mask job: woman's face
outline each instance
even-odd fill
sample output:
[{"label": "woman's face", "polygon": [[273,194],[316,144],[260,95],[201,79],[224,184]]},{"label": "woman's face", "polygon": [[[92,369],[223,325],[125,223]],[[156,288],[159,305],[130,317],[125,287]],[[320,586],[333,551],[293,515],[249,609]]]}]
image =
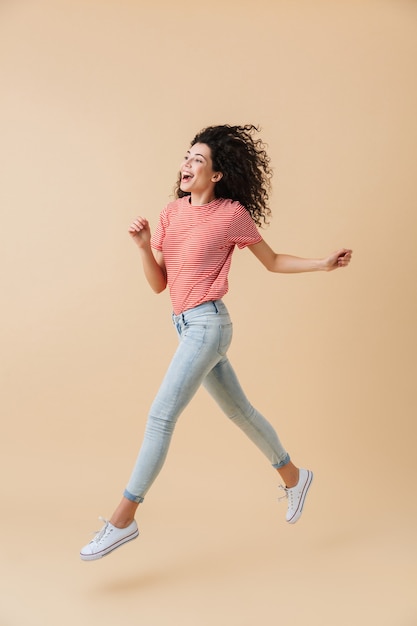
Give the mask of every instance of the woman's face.
[{"label": "woman's face", "polygon": [[217,172],[213,171],[211,153],[209,146],[202,143],[196,143],[187,151],[180,169],[181,176],[180,187],[181,190],[188,193],[201,193],[213,189],[216,183],[222,176],[221,172]]}]

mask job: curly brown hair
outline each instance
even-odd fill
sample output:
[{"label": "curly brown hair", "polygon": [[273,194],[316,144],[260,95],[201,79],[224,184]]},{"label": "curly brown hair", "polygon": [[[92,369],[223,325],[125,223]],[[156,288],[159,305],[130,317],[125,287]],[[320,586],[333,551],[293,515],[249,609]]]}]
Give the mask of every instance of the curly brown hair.
[{"label": "curly brown hair", "polygon": [[[270,165],[270,159],[266,152],[264,142],[259,138],[254,140],[253,136],[255,132],[259,132],[259,128],[250,124],[240,126],[222,125],[208,127],[200,131],[191,142],[191,146],[197,143],[205,144],[210,148],[213,167],[214,171],[222,172],[223,176],[216,184],[215,189],[216,198],[225,198],[239,201],[248,211],[255,223],[259,226],[268,223],[268,217],[271,213],[268,203],[271,186],[272,169]],[[183,197],[190,194],[181,190],[179,176],[175,190],[175,194],[177,198]]]}]

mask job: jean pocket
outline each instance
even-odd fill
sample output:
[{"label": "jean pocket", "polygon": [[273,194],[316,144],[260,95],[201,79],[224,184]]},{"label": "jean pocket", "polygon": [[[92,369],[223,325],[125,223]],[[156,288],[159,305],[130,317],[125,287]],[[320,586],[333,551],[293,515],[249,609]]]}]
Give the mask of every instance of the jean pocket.
[{"label": "jean pocket", "polygon": [[231,322],[219,326],[219,338],[218,353],[223,356],[227,353],[227,351],[230,346],[232,340],[233,330],[233,326]]}]

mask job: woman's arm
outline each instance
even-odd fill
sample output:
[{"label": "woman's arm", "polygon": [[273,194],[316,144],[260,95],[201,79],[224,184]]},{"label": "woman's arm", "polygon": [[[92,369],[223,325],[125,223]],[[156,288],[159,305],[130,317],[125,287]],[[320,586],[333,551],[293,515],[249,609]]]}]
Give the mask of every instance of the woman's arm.
[{"label": "woman's arm", "polygon": [[271,272],[284,273],[296,273],[318,271],[330,271],[338,268],[347,266],[351,259],[352,251],[348,249],[343,248],[322,259],[308,259],[285,254],[279,254],[273,251],[266,242],[264,240],[254,245],[248,246],[251,251],[266,268]]},{"label": "woman's arm", "polygon": [[160,293],[167,287],[167,278],[165,265],[163,255],[161,251],[156,251],[154,256],[150,243],[151,235],[149,223],[145,218],[139,217],[129,226],[129,233],[139,249],[142,258],[142,262],[145,276],[149,284],[155,293]]}]

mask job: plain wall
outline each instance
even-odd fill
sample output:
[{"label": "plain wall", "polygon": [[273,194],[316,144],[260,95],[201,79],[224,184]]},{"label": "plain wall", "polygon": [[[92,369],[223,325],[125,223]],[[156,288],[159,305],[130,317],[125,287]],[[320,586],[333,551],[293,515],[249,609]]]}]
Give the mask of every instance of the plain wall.
[{"label": "plain wall", "polygon": [[[416,524],[416,292],[417,4],[409,0],[352,1],[162,2],[75,0],[2,1],[0,5],[0,137],[2,428],[0,451],[3,544],[1,626],[125,624],[200,626],[251,626],[258,621],[291,624],[409,626],[417,625],[415,528]],[[121,496],[140,443],[148,409],[176,344],[167,292],[155,297],[145,282],[135,248],[126,229],[137,214],[145,215],[155,228],[160,210],[171,198],[179,164],[192,138],[204,125],[250,123],[259,124],[274,166],[271,225],[262,234],[276,251],[320,257],[343,245],[355,250],[351,267],[328,274],[281,276],[268,274],[247,250],[235,252],[227,301],[236,330],[230,356],[252,402],[271,420],[296,463],[313,468],[316,478],[301,522],[291,529],[284,523],[285,503],[277,504],[276,476],[256,449],[226,421],[202,390],[181,417],[166,466],[139,513],[140,539],[98,563],[81,563],[77,554],[102,515],[109,516]]]}]

